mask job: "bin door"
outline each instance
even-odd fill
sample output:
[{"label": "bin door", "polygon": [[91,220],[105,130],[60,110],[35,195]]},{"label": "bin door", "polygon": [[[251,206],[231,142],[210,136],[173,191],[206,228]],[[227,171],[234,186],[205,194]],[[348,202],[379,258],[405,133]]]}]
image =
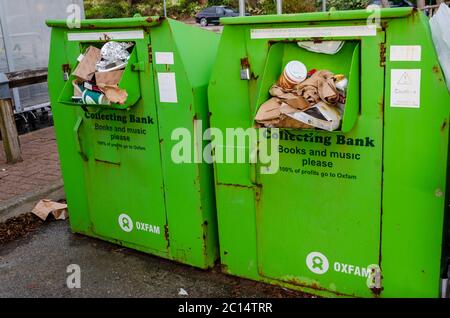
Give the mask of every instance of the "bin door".
[{"label": "bin door", "polygon": [[[373,273],[378,271],[380,252],[380,235],[382,174],[384,67],[380,61],[380,48],[384,40],[384,33],[379,33],[375,36],[355,39],[359,53],[353,56],[361,60],[355,63],[360,83],[360,87],[356,93],[360,93],[360,104],[354,124],[348,132],[343,131],[328,132],[313,130],[280,130],[279,164],[281,169],[275,174],[262,174],[258,176],[259,190],[256,219],[257,231],[258,269],[262,276],[291,284],[349,295],[369,297],[380,290],[368,282],[373,280]],[[327,57],[316,53],[317,67],[311,54],[289,45],[281,55],[283,65],[293,59],[307,59],[310,67],[320,69],[325,58],[330,71],[336,72],[348,61],[345,56]],[[330,62],[335,58],[335,69]]]},{"label": "bin door", "polygon": [[[138,77],[137,88],[130,89],[128,99],[138,101],[126,109],[83,107],[62,104],[69,108],[75,109],[81,122],[74,130],[75,138],[79,139],[79,152],[84,161],[84,174],[91,227],[93,234],[137,249],[163,255],[167,253],[168,242],[165,234],[166,222],[159,136],[155,100],[152,65],[148,56],[150,41],[149,35],[142,32],[144,39],[126,39],[135,43],[133,51],[133,65],[128,65],[122,79]],[[81,33],[76,38],[83,38],[86,33]],[[80,43],[80,48],[86,47],[86,43]],[[128,33],[134,34],[140,31]],[[108,34],[107,30],[103,33]]]}]

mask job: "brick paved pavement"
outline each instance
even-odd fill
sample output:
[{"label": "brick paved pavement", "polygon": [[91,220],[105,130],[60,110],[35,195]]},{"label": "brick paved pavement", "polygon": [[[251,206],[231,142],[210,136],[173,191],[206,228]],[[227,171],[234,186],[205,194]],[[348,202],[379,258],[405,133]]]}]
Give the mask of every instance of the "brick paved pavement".
[{"label": "brick paved pavement", "polygon": [[0,202],[25,194],[28,192],[53,184],[60,181],[61,175],[54,131],[53,127],[49,127],[20,136],[23,156],[23,162],[12,165],[5,163],[5,159],[2,142],[0,140]]}]

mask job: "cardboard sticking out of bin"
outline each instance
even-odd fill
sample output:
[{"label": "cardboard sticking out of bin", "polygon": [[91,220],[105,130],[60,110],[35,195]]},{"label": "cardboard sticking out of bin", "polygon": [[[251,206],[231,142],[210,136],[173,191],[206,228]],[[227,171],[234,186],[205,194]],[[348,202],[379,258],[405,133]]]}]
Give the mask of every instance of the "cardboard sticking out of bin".
[{"label": "cardboard sticking out of bin", "polygon": [[330,106],[323,102],[321,102],[304,111],[298,111],[297,109],[293,108],[286,104],[283,104],[280,108],[280,112],[299,122],[318,128],[329,131],[333,131],[338,129],[342,118],[339,110],[335,107]]},{"label": "cardboard sticking out of bin", "polygon": [[117,70],[119,71],[101,72],[96,72],[95,75],[96,82],[98,86],[104,86],[108,85],[117,86],[120,81],[122,77],[124,71],[122,70]]},{"label": "cardboard sticking out of bin", "polygon": [[77,80],[73,80],[72,83],[72,84],[74,88],[74,92],[73,96],[76,97],[82,97],[83,92],[81,88],[80,88],[78,83]]},{"label": "cardboard sticking out of bin", "polygon": [[272,120],[277,119],[281,116],[280,107],[281,99],[274,97],[270,98],[268,101],[261,105],[255,119],[258,122],[264,122]]},{"label": "cardboard sticking out of bin", "polygon": [[128,98],[128,94],[125,90],[113,85],[99,85],[100,88],[103,92],[108,100],[112,103],[120,104],[124,104]]},{"label": "cardboard sticking out of bin", "polygon": [[103,92],[108,99],[111,103],[123,104],[127,101],[128,95],[126,91],[117,87],[123,75],[124,70],[119,70],[117,71],[103,72],[99,72],[95,73],[96,82],[98,86]]},{"label": "cardboard sticking out of bin", "polygon": [[312,126],[294,119],[291,117],[283,114],[280,116],[280,120],[278,124],[278,127],[282,127],[292,129],[310,129],[315,128]]},{"label": "cardboard sticking out of bin", "polygon": [[34,208],[32,211],[33,215],[34,214],[44,221],[47,219],[50,214],[52,214],[55,219],[58,220],[64,220],[68,218],[67,204],[64,204],[56,202],[46,199],[40,201],[39,202]]},{"label": "cardboard sticking out of bin", "polygon": [[275,96],[278,100],[282,100],[290,106],[301,110],[306,109],[310,107],[310,105],[306,99],[304,97],[300,96],[296,90],[287,90],[277,85],[273,85],[270,91],[271,96]]},{"label": "cardboard sticking out of bin", "polygon": [[[128,59],[124,56],[130,54],[125,50],[132,44],[127,44],[123,45],[115,42],[107,42],[101,50],[93,46],[88,47],[84,55],[80,56],[78,66],[72,74],[78,78],[74,82],[74,92],[72,100],[87,104],[95,104],[110,105],[111,103],[120,104],[125,104],[128,97],[127,91],[118,87],[124,73],[124,69]],[[115,68],[110,70],[99,70],[97,65],[101,62],[108,62],[103,58],[115,59],[114,53],[121,55],[116,58],[120,57],[121,62],[120,69]],[[117,47],[121,50],[105,50],[110,47]],[[104,55],[108,52],[108,56]]]},{"label": "cardboard sticking out of bin", "polygon": [[97,61],[101,59],[101,50],[93,46],[89,46],[84,55],[81,55],[79,59],[80,61],[78,65],[73,73],[73,75],[82,80],[91,81],[96,71],[96,65]]},{"label": "cardboard sticking out of bin", "polygon": [[291,109],[296,112],[302,109],[300,108],[291,107],[287,104],[282,102],[279,98],[273,97],[261,106],[255,118],[256,121],[264,126],[269,127],[280,127],[296,129],[301,129],[312,128],[311,126],[295,120],[288,116],[285,116],[281,111],[281,106],[285,105]]},{"label": "cardboard sticking out of bin", "polygon": [[[329,131],[333,131],[339,128],[342,118],[342,114],[344,110],[346,82],[345,75],[335,75],[331,72],[327,70],[314,71],[310,72],[309,78],[292,87],[286,87],[279,81],[272,86],[269,92],[272,97],[260,106],[255,118],[258,127],[304,129],[317,128]],[[336,42],[335,49],[342,44]]]},{"label": "cardboard sticking out of bin", "polygon": [[334,74],[327,70],[321,70],[316,72],[309,78],[297,86],[298,93],[306,99],[309,103],[314,104],[319,103],[321,100],[329,104],[335,105],[339,98],[339,94],[335,86],[333,78]]}]

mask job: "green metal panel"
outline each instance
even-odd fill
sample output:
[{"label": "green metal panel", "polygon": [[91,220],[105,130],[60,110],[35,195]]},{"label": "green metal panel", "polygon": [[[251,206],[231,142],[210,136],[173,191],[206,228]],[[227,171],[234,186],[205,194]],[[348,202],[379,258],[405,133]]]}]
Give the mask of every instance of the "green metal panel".
[{"label": "green metal panel", "polygon": [[[347,11],[331,11],[323,13],[324,12],[314,12],[299,14],[270,15],[229,18],[221,18],[221,23],[225,25],[259,24],[272,23],[306,22],[327,21],[337,21],[366,20],[370,17],[373,17],[373,12],[370,10],[349,10]],[[380,18],[395,18],[408,16],[412,14],[416,9],[406,7],[402,8],[394,8],[387,10],[380,10]]]},{"label": "green metal panel", "polygon": [[[331,271],[314,279],[307,278],[310,271],[304,262],[306,257],[310,252],[319,251],[331,260],[342,261],[362,267],[372,264],[378,264],[381,197],[371,195],[381,190],[382,121],[380,114],[366,115],[364,107],[356,126],[350,133],[332,133],[303,132],[283,130],[284,139],[279,145],[284,148],[280,158],[280,173],[260,176],[261,192],[256,218],[258,235],[258,261],[261,275],[285,281],[306,285],[315,285],[328,290],[335,290],[339,288],[340,293],[369,296],[371,292],[366,286],[366,279],[358,275],[349,276]],[[282,64],[275,73],[279,75],[284,66],[292,59],[299,59],[311,68],[330,69],[337,73],[349,74],[354,50],[360,47],[353,42],[348,42],[338,54],[317,59],[317,55],[298,48],[294,42],[288,44],[281,59]],[[367,139],[374,140],[374,146],[338,145],[338,138]],[[306,133],[308,137],[329,140],[331,144],[318,143],[306,144],[296,139],[302,137]],[[308,158],[332,163],[333,167],[317,168],[305,163]],[[382,72],[377,59],[372,59],[372,63],[366,61],[363,68],[373,70],[373,75]],[[369,86],[361,93],[382,98],[382,85],[376,90]],[[348,245],[348,233],[359,237],[358,247]],[[360,155],[360,159],[335,159],[342,154]],[[304,239],[293,239],[299,232]],[[348,175],[356,179],[345,179],[340,175]],[[294,154],[284,152],[291,149],[296,150]],[[348,94],[360,94],[349,89]],[[314,171],[321,175],[305,174]],[[282,192],[278,184],[284,184]],[[346,107],[353,107],[347,103]],[[294,139],[289,141],[291,135]]]},{"label": "green metal panel", "polygon": [[[171,135],[174,128],[186,128],[194,136],[195,119],[202,120],[203,126],[202,133],[208,126],[208,112],[206,96],[206,89],[213,63],[214,54],[206,54],[202,64],[197,59],[193,59],[194,52],[186,52],[187,45],[177,38],[188,41],[194,37],[202,36],[201,46],[213,47],[218,45],[218,38],[216,34],[206,33],[199,29],[190,27],[177,21],[165,20],[160,28],[152,30],[152,48],[154,52],[174,52],[174,65],[156,65],[155,72],[164,72],[168,71],[177,73],[177,82],[188,84],[179,86],[179,103],[183,107],[176,107],[172,104],[158,102],[158,113],[162,155],[162,168],[164,172],[164,185],[170,233],[175,232],[176,236],[170,235],[170,251],[178,259],[191,259],[201,267],[209,267],[217,257],[216,220],[214,203],[213,176],[210,165],[193,163],[177,164],[170,158],[173,147],[178,141],[171,140]],[[203,249],[191,249],[193,239]],[[206,238],[210,243],[202,245]],[[196,150],[193,144],[192,153]],[[175,41],[166,41],[171,38]],[[196,47],[191,45],[190,50]]]},{"label": "green metal panel", "polygon": [[[202,268],[207,268],[213,265],[217,257],[217,240],[214,201],[212,166],[205,164],[174,164],[170,157],[171,133],[174,128],[185,127],[192,130],[195,109],[200,117],[207,118],[208,110],[205,89],[218,43],[218,35],[191,27],[180,28],[172,26],[171,21],[154,17],[144,18],[82,21],[80,29],[68,29],[63,21],[48,21],[49,25],[53,27],[49,68],[49,87],[55,121],[55,127],[70,215],[72,230],[78,232]],[[119,86],[127,89],[129,96],[125,106],[112,104],[108,107],[82,107],[71,102],[71,83],[63,81],[63,65],[68,64],[73,71],[79,55],[89,44],[101,46],[105,40],[92,40],[92,34],[104,34],[103,38],[109,38],[110,31],[112,36],[121,36],[120,41],[131,41],[135,43],[132,56]],[[183,62],[177,36],[191,38],[192,45],[208,46],[209,50],[204,53],[207,63],[202,64],[195,75],[189,76],[187,71],[191,58]],[[177,103],[160,103],[158,73],[173,72],[176,79]],[[156,64],[156,52],[173,52],[174,64]],[[76,32],[78,41],[70,41],[68,36]],[[208,124],[205,120],[205,130]]]},{"label": "green metal panel", "polygon": [[[106,19],[89,19],[80,21],[80,28],[76,29],[88,29],[88,30],[105,28],[103,29],[131,28],[135,28],[150,27],[157,26],[161,21],[160,17],[156,16],[150,17],[142,17],[128,18]],[[67,28],[67,21],[63,20],[48,20],[46,24],[50,27]]]},{"label": "green metal panel", "polygon": [[[224,28],[215,67],[210,81],[209,94],[212,126],[220,128],[251,128],[257,109],[268,97],[268,90],[289,60],[300,59],[310,68],[327,68],[336,73],[342,72],[349,77],[348,100],[342,131],[328,132],[282,129],[280,144],[280,170],[275,174],[258,174],[259,167],[251,164],[215,164],[215,170],[221,261],[227,273],[297,289],[324,296],[388,297],[421,296],[437,297],[439,293],[440,268],[446,168],[448,145],[448,122],[450,101],[432,44],[425,15],[411,9],[394,9],[381,11],[381,26],[375,36],[326,37],[326,40],[342,39],[347,41],[342,51],[332,56],[311,53],[297,47],[296,38],[250,39],[251,29],[302,28],[365,25],[369,13],[360,11],[223,19]],[[421,108],[395,108],[390,105],[390,72],[391,68],[422,69]],[[421,45],[422,57],[420,62],[389,62],[390,45]],[[247,58],[253,75],[250,81],[239,80],[241,58]],[[320,260],[328,260],[328,269],[319,274],[307,259],[321,253]],[[367,281],[376,265],[381,268],[381,288],[372,288]]]},{"label": "green metal panel", "polygon": [[412,62],[391,61],[388,55],[386,70],[387,77],[385,103],[389,105],[391,94],[390,89],[391,81],[389,75],[393,69],[421,69],[421,104],[419,109],[385,107],[385,142],[383,215],[382,264],[386,296],[425,297],[439,297],[441,250],[445,202],[446,174],[448,146],[448,129],[450,100],[449,93],[443,87],[445,83],[438,61],[428,26],[428,19],[422,15],[417,15],[408,19],[390,21],[387,26],[387,45],[420,45],[422,49],[422,61]]}]

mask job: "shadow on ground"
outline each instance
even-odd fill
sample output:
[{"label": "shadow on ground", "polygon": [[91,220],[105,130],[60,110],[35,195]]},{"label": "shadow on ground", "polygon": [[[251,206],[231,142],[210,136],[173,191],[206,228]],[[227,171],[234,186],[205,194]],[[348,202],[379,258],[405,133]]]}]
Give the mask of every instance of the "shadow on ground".
[{"label": "shadow on ground", "polygon": [[[170,297],[187,297],[178,295],[180,287],[187,291],[189,297],[305,297],[309,296],[272,286],[225,275],[219,272],[218,268],[208,271],[204,271],[94,239],[71,233],[67,221],[57,221],[44,224],[23,237],[0,246],[0,297]],[[78,264],[81,269],[81,289],[68,289],[66,283],[67,276],[66,269],[69,264]]]}]

